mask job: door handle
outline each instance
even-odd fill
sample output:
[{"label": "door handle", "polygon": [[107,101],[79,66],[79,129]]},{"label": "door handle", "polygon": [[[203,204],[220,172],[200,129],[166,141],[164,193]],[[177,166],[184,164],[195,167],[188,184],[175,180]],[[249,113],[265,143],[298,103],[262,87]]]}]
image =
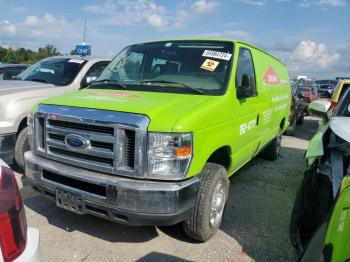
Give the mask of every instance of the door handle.
[{"label": "door handle", "polygon": [[260,124],[259,123],[259,115],[258,113],[256,120],[256,125]]}]

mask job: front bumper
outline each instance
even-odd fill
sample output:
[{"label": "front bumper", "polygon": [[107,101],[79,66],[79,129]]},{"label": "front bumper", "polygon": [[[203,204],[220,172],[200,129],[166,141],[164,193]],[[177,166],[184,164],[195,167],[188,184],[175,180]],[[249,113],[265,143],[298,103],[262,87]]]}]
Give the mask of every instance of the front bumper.
[{"label": "front bumper", "polygon": [[14,157],[15,152],[15,148],[16,134],[14,133],[10,133],[8,134],[1,134],[0,137],[0,158],[8,164],[12,164]]},{"label": "front bumper", "polygon": [[195,177],[187,180],[176,182],[142,180],[126,178],[92,171],[75,167],[54,161],[35,155],[30,151],[25,153],[26,166],[25,175],[28,182],[44,196],[52,200],[56,200],[56,194],[62,190],[78,195],[81,200],[81,209],[75,213],[84,214],[90,214],[110,220],[122,223],[134,225],[170,225],[175,224],[184,220],[190,210],[194,207],[199,187],[199,179]]}]

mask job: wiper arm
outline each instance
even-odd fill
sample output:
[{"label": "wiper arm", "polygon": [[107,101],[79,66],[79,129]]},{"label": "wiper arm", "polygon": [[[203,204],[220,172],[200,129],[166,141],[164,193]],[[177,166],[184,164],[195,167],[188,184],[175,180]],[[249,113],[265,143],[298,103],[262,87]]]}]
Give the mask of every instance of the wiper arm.
[{"label": "wiper arm", "polygon": [[31,81],[45,83],[50,83],[45,79],[34,78],[32,79],[26,79],[27,81]]},{"label": "wiper arm", "polygon": [[89,86],[94,87],[105,85],[109,86],[120,87],[124,89],[127,89],[127,86],[117,81],[109,79],[100,79],[102,80],[97,80],[92,82]]},{"label": "wiper arm", "polygon": [[175,84],[180,86],[184,88],[193,92],[194,93],[203,94],[203,91],[199,89],[189,86],[185,84],[171,81],[161,80],[142,80],[141,83],[158,83],[171,84]]}]

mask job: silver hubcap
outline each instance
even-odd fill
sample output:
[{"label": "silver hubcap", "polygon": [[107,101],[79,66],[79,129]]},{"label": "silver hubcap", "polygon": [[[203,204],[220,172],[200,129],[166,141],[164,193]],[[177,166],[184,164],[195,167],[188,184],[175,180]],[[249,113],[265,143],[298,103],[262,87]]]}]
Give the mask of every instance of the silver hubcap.
[{"label": "silver hubcap", "polygon": [[211,203],[210,222],[211,227],[215,227],[220,222],[223,212],[226,198],[226,194],[225,187],[223,181],[220,180],[216,185],[213,195]]},{"label": "silver hubcap", "polygon": [[277,148],[276,151],[277,149],[277,154],[279,154],[281,149],[281,140],[282,140],[281,136],[278,136],[277,144]]}]

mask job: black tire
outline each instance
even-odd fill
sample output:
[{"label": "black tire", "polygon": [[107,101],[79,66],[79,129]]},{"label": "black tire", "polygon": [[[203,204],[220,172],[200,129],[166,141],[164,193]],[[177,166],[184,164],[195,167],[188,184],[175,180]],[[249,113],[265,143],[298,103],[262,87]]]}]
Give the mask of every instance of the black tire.
[{"label": "black tire", "polygon": [[[304,177],[297,194],[292,212],[290,226],[290,239],[293,245],[302,249],[305,247],[313,235],[322,223],[330,209],[333,201],[332,186],[328,177],[317,173],[317,165],[314,165],[305,172]],[[297,242],[298,238],[300,239],[300,243]],[[301,247],[298,246],[299,243]]]},{"label": "black tire", "polygon": [[281,144],[282,136],[281,134],[278,134],[270,143],[262,152],[262,154],[265,159],[273,161],[277,159],[279,156],[281,148]]},{"label": "black tire", "polygon": [[15,148],[15,160],[18,166],[23,170],[25,166],[24,159],[24,153],[30,150],[30,146],[28,138],[28,127],[25,127],[25,128],[21,130],[17,137]]},{"label": "black tire", "polygon": [[215,226],[211,226],[210,221],[210,214],[212,202],[212,198],[217,184],[221,181],[223,182],[225,192],[226,190],[225,204],[227,200],[229,186],[229,182],[226,170],[223,166],[213,163],[207,163],[204,168],[200,176],[200,186],[195,205],[196,206],[192,209],[187,218],[183,223],[183,227],[186,234],[191,237],[199,241],[204,242],[210,239],[217,231],[220,226],[222,219],[222,215],[219,222]]},{"label": "black tire", "polygon": [[297,120],[296,124],[299,125],[303,125],[304,119],[304,114],[302,114]]},{"label": "black tire", "polygon": [[293,136],[295,135],[296,127],[296,118],[293,123],[289,126],[285,132],[285,134],[289,136]]},{"label": "black tire", "polygon": [[294,205],[292,211],[290,222],[290,240],[293,246],[297,248],[298,246],[298,237],[299,239],[298,232],[298,227],[300,218],[303,216],[303,210],[302,206],[303,200],[302,198],[303,194],[303,184],[301,183],[298,189],[294,203]]}]

